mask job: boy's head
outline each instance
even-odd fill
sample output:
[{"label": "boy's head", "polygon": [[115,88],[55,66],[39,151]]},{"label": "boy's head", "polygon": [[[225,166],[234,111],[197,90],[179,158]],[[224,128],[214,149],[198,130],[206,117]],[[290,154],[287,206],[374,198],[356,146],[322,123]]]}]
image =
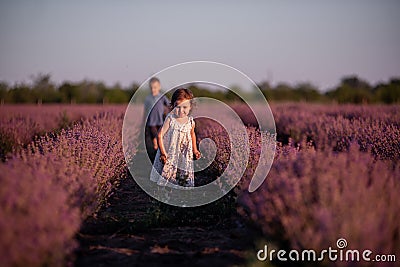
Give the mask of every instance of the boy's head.
[{"label": "boy's head", "polygon": [[149,80],[149,84],[152,95],[155,96],[159,94],[161,87],[159,79],[155,77],[153,77]]}]

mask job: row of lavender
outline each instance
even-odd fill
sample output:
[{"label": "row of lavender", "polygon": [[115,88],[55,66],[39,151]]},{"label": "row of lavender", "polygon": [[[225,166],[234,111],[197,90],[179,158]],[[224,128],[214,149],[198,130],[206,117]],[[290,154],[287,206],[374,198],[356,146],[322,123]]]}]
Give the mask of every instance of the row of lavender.
[{"label": "row of lavender", "polygon": [[[392,162],[384,160],[376,160],[371,154],[360,151],[358,145],[351,145],[349,151],[337,153],[316,150],[312,147],[301,149],[293,148],[289,146],[278,147],[276,158],[266,180],[258,190],[252,193],[247,192],[248,180],[245,179],[238,189],[238,211],[243,215],[250,218],[262,231],[266,240],[274,242],[268,245],[285,249],[292,248],[301,250],[306,249],[313,249],[319,252],[330,247],[337,250],[336,241],[340,238],[345,238],[348,243],[347,249],[372,250],[374,254],[387,254],[398,253],[400,246],[399,234],[400,224],[397,215],[400,211],[400,203],[398,199],[398,193],[400,189],[400,167]],[[333,265],[340,266],[340,262]]]},{"label": "row of lavender", "polygon": [[122,149],[121,130],[123,118],[122,108],[118,111],[98,112],[95,116],[75,122],[72,128],[63,129],[57,134],[46,134],[28,145],[27,149],[21,150],[6,162],[0,165],[0,180],[2,185],[0,189],[0,262],[6,266],[64,266],[66,258],[72,259],[72,253],[77,244],[75,240],[75,236],[80,227],[83,220],[97,211],[112,193],[112,188],[116,186],[125,173],[126,167]]},{"label": "row of lavender", "polygon": [[[400,160],[400,110],[399,106],[391,105],[366,105],[362,106],[352,105],[331,105],[296,103],[282,103],[270,105],[274,116],[278,141],[285,145],[289,143],[300,146],[302,142],[311,142],[314,147],[318,150],[333,150],[338,151],[347,150],[352,142],[357,143],[363,151],[369,150],[376,156],[381,159],[387,159]],[[257,126],[257,122],[250,109],[243,105],[237,105],[233,107],[241,117],[246,125]],[[256,108],[265,109],[263,105]]]},{"label": "row of lavender", "polygon": [[7,153],[14,154],[24,146],[31,142],[37,136],[43,135],[47,132],[53,132],[71,126],[76,121],[82,118],[88,118],[96,114],[99,110],[99,108],[103,111],[121,111],[121,106],[115,105],[97,106],[99,105],[0,105],[0,158],[6,160]]},{"label": "row of lavender", "polygon": [[332,105],[324,106],[320,105],[292,104],[283,104],[272,107],[277,128],[277,132],[283,142],[287,141],[283,137],[290,137],[293,142],[312,141],[317,150],[332,150],[339,151],[348,150],[351,143],[357,143],[363,151],[371,151],[373,155],[380,159],[389,159],[397,161],[400,159],[400,106],[360,106],[348,105],[338,106]]},{"label": "row of lavender", "polygon": [[[323,250],[331,247],[336,248],[336,239],[345,238],[348,243],[348,249],[370,249],[375,254],[383,253],[391,254],[400,252],[400,220],[396,217],[400,212],[400,203],[397,196],[400,190],[400,106],[328,106],[297,104],[276,104],[271,106],[276,122],[278,143],[272,167],[265,181],[257,191],[249,193],[247,189],[255,168],[258,164],[267,164],[259,155],[260,132],[254,127],[247,127],[250,141],[250,160],[244,176],[236,188],[239,213],[248,218],[264,233],[264,240],[271,242],[270,247]],[[243,152],[230,150],[226,134],[219,127],[204,127],[202,136],[211,137],[217,144],[220,156]],[[214,165],[220,173],[226,165],[229,157],[217,156]],[[247,109],[236,106],[235,109],[241,116],[251,126],[251,116],[246,115]],[[335,262],[334,266],[350,264],[347,262]],[[330,265],[327,258],[321,265]]]}]

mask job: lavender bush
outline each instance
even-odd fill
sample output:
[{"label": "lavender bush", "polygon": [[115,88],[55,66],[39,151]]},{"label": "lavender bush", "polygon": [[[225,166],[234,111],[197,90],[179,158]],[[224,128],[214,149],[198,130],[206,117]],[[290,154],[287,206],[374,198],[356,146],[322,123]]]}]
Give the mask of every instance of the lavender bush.
[{"label": "lavender bush", "polygon": [[47,168],[53,175],[58,171],[62,171],[63,174],[67,174],[63,179],[59,179],[64,185],[74,198],[82,199],[86,198],[86,201],[77,201],[81,207],[88,207],[87,211],[83,210],[83,214],[91,214],[97,210],[104,204],[112,192],[112,188],[118,185],[119,181],[124,177],[126,166],[122,149],[121,132],[123,115],[116,112],[102,112],[89,119],[84,119],[76,124],[71,129],[62,129],[59,135],[55,135],[47,134],[29,145],[27,150],[22,151],[20,154],[26,164],[37,165],[44,164],[43,156],[48,154],[51,159],[48,164],[59,163],[61,167]]},{"label": "lavender bush", "polygon": [[357,145],[351,145],[349,151],[344,153],[335,153],[324,151],[316,151],[312,148],[300,150],[294,149],[279,153],[268,176],[267,180],[255,193],[248,193],[244,187],[238,197],[239,212],[250,217],[262,230],[265,235],[279,240],[280,244],[289,243],[291,248],[320,250],[326,249],[330,246],[335,247],[335,241],[342,236],[348,241],[350,249],[369,249],[376,253],[384,253],[388,254],[398,252],[400,247],[400,224],[396,217],[400,210],[400,204],[398,200],[398,194],[400,187],[400,168],[391,161],[376,161],[370,153],[361,152]]},{"label": "lavender bush", "polygon": [[282,142],[286,143],[290,137],[294,143],[301,143],[303,140],[308,141],[312,141],[314,146],[319,150],[325,149],[338,151],[347,150],[352,141],[357,142],[363,151],[370,150],[378,159],[390,159],[398,161],[400,157],[400,106],[356,106],[352,105],[342,106],[329,106],[297,104],[281,104],[272,107],[277,127],[278,136]]},{"label": "lavender bush", "polygon": [[[400,169],[398,162],[400,155],[400,106],[332,106],[280,104],[272,106],[275,117],[279,140],[285,143],[278,143],[274,164],[266,180],[258,190],[253,193],[246,191],[255,166],[263,163],[255,146],[252,150],[250,166],[236,189],[238,196],[238,211],[243,215],[250,218],[263,232],[268,240],[273,239],[281,246],[289,248],[322,250],[335,245],[336,240],[341,237],[347,238],[349,249],[370,249],[375,254],[396,254],[400,248],[400,225],[396,217],[400,210],[398,195],[400,187]],[[258,144],[260,135],[254,134],[250,136],[251,143]],[[387,266],[396,266],[392,263],[386,263]]]},{"label": "lavender bush", "polygon": [[54,132],[72,125],[76,121],[82,118],[90,118],[100,111],[110,111],[123,112],[123,106],[113,105],[108,105],[100,107],[96,105],[49,105],[0,105],[0,158],[5,159],[8,153],[15,154],[25,145],[30,143],[37,136],[41,136],[48,132]]},{"label": "lavender bush", "polygon": [[[398,195],[400,187],[400,169],[398,162],[400,155],[400,106],[330,106],[295,104],[277,104],[271,106],[275,116],[279,140],[272,168],[266,180],[257,191],[250,194],[247,190],[257,164],[265,164],[264,159],[259,158],[259,148],[260,134],[253,116],[247,108],[236,105],[235,109],[241,116],[244,123],[255,127],[248,127],[247,131],[250,141],[250,160],[244,176],[235,189],[237,195],[238,211],[244,216],[250,218],[255,225],[261,229],[268,241],[272,239],[285,248],[310,249],[320,250],[336,246],[335,241],[341,237],[346,238],[350,249],[371,249],[373,253],[394,254],[400,250],[400,225],[396,217],[400,210]],[[222,172],[229,158],[222,156],[242,151],[229,151],[229,141],[218,127],[206,127],[198,129],[200,136],[204,135],[211,136],[221,150],[213,166],[219,167],[218,172]]]},{"label": "lavender bush", "polygon": [[112,194],[112,190],[125,176],[126,165],[122,151],[121,133],[123,113],[119,111],[98,112],[95,116],[76,122],[71,128],[63,129],[58,133],[48,133],[28,145],[26,149],[20,151],[6,162],[0,165],[2,174],[0,182],[5,185],[0,195],[1,204],[0,211],[0,249],[0,257],[5,266],[63,266],[67,255],[70,259],[75,244],[74,236],[83,220],[97,211],[102,205],[107,204],[108,197]]},{"label": "lavender bush", "polygon": [[5,164],[0,164],[0,258],[1,266],[61,266],[65,264],[64,257],[72,252],[76,245],[74,237],[80,225],[80,218],[79,209],[73,206],[67,205],[69,196],[63,187],[55,181],[51,175],[41,168],[26,167],[22,159],[16,159]]}]

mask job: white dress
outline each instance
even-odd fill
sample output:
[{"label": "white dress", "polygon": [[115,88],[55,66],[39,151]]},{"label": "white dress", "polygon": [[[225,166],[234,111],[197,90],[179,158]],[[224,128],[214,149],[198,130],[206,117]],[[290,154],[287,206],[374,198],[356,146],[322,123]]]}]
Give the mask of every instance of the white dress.
[{"label": "white dress", "polygon": [[193,151],[191,134],[191,130],[195,125],[193,117],[189,116],[187,122],[181,123],[177,121],[173,113],[169,113],[166,119],[170,117],[170,123],[169,128],[164,135],[163,142],[167,156],[167,161],[165,165],[160,161],[160,148],[157,151],[150,176],[150,180],[157,183],[159,185],[166,185],[175,188],[183,188],[178,186],[190,187],[194,187]]}]

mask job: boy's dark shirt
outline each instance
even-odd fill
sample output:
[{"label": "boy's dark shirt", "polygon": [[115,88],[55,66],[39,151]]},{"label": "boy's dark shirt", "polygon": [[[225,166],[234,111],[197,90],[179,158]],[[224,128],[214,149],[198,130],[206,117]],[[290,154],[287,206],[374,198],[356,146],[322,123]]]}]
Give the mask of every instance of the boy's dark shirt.
[{"label": "boy's dark shirt", "polygon": [[148,114],[153,104],[156,103],[150,113],[148,117],[146,126],[159,126],[163,125],[164,120],[163,116],[164,112],[164,106],[169,106],[170,102],[166,96],[159,93],[158,95],[154,96],[151,94],[147,96],[144,102],[145,114]]}]

